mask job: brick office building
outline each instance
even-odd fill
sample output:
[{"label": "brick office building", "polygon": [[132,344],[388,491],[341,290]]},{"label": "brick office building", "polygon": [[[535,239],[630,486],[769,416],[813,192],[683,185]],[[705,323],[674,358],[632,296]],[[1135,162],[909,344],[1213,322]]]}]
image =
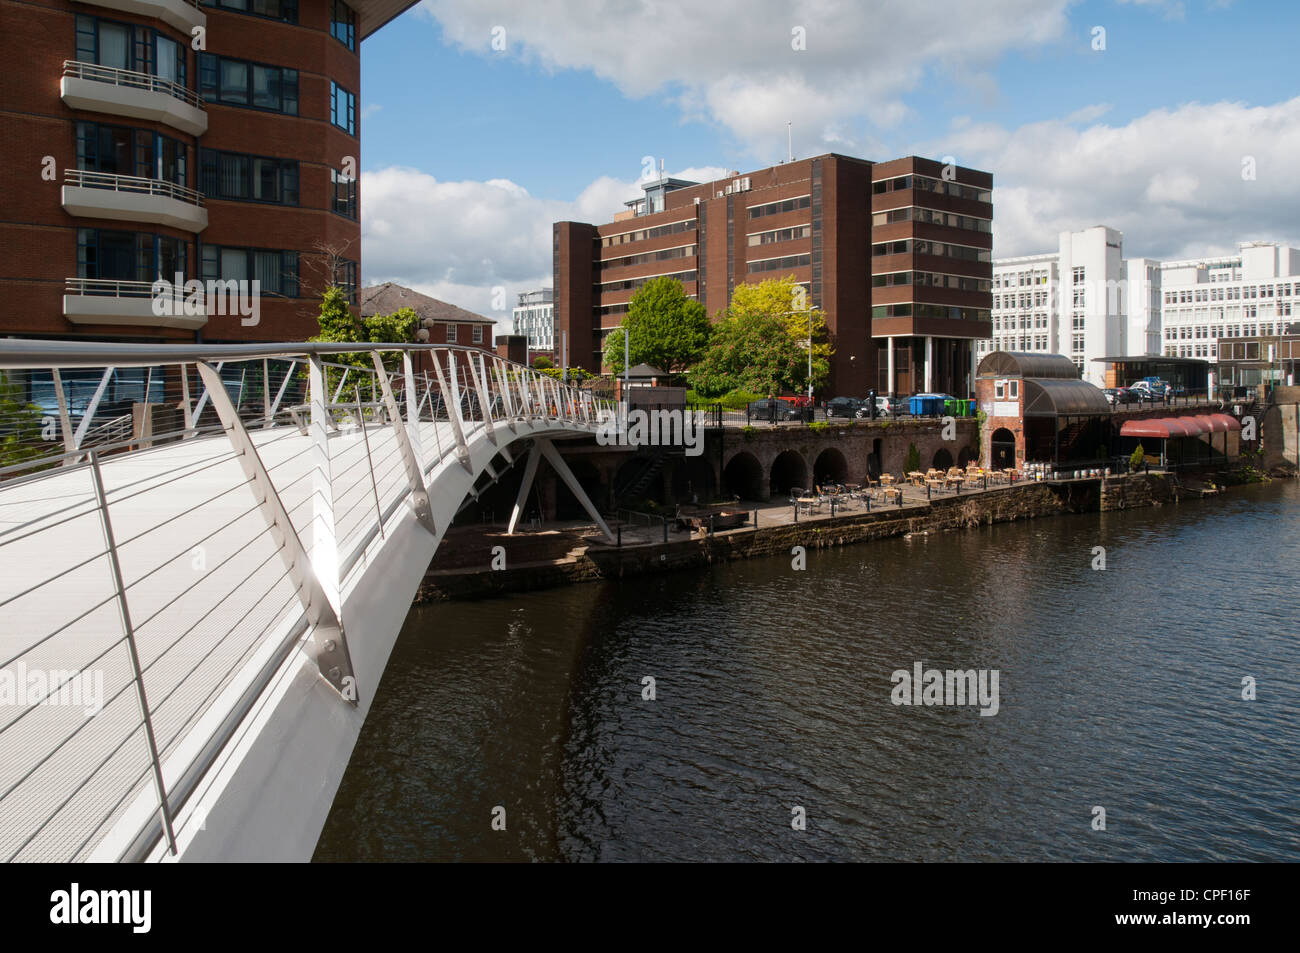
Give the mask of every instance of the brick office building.
[{"label": "brick office building", "polygon": [[[331,279],[355,292],[361,267],[358,198],[360,41],[407,8],[413,0],[138,0],[0,0],[6,28],[0,35],[0,55],[6,64],[0,100],[0,145],[10,175],[0,236],[5,268],[0,274],[0,335],[150,342],[225,342],[302,340],[316,332],[320,292]],[[241,314],[216,314],[211,299],[193,314],[157,315],[150,292],[151,283],[179,272],[186,279],[260,281],[258,323]]]},{"label": "brick office building", "polygon": [[620,325],[634,292],[651,277],[668,274],[682,281],[687,294],[702,302],[711,316],[726,307],[736,285],[792,274],[808,291],[808,301],[825,312],[836,347],[827,394],[906,393],[935,389],[965,396],[972,392],[972,343],[991,335],[991,174],[942,164],[915,157],[876,163],[832,153],[703,184],[664,177],[645,184],[645,195],[605,225],[561,221],[552,227],[556,329],[567,333],[571,364],[598,371],[604,336]]}]

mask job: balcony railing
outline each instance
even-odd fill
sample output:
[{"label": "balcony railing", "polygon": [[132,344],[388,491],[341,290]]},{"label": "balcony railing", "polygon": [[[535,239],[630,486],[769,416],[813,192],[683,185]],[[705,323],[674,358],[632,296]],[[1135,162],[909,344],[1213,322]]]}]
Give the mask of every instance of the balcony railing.
[{"label": "balcony railing", "polygon": [[149,298],[153,296],[153,283],[148,281],[78,278],[66,278],[65,295],[94,296],[130,298]]},{"label": "balcony railing", "polygon": [[63,69],[64,76],[148,91],[165,93],[195,108],[204,109],[203,101],[195,91],[174,82],[141,72],[65,59]]},{"label": "balcony railing", "polygon": [[202,207],[204,198],[201,192],[166,180],[71,169],[65,171],[65,186],[99,189],[117,192],[165,197]]}]

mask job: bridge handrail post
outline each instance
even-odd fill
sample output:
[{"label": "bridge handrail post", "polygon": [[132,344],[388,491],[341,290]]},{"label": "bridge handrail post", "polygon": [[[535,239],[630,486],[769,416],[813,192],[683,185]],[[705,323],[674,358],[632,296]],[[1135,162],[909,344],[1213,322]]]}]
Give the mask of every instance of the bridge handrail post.
[{"label": "bridge handrail post", "polygon": [[[390,416],[396,444],[406,472],[410,494],[410,503],[418,520],[436,537],[436,532],[431,506],[420,463],[409,437],[407,422],[402,419],[388,375],[383,365],[380,350],[371,350],[371,355],[383,400]],[[383,516],[376,488],[375,496],[377,512],[381,533]],[[372,483],[374,479],[373,460],[370,462]],[[367,442],[367,452],[369,457],[369,446]]]},{"label": "bridge handrail post", "polygon": [[268,532],[278,545],[278,554],[311,627],[315,659],[322,676],[350,704],[357,705],[358,690],[340,615],[297,532],[262,459],[217,371],[208,363],[201,361],[196,364],[249,486]]},{"label": "bridge handrail post", "polygon": [[[449,386],[440,361],[434,351],[433,366],[448,414],[449,419],[456,442],[458,459],[465,468],[472,471],[472,466],[460,414],[460,404],[459,395],[455,388]],[[452,375],[452,382],[454,385],[454,354],[449,353],[449,365]]]},{"label": "bridge handrail post", "polygon": [[89,456],[97,506],[105,539],[108,559],[120,617],[128,650],[134,684],[141,711],[160,811],[171,854],[176,855],[178,851],[171,812],[167,794],[138,651],[115,541],[97,451],[91,449]]}]

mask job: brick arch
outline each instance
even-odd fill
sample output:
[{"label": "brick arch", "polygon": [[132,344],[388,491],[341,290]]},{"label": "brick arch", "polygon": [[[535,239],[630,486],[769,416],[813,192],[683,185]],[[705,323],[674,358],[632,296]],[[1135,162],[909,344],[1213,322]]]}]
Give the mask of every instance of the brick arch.
[{"label": "brick arch", "polygon": [[746,499],[765,500],[769,498],[767,481],[768,465],[763,462],[758,455],[746,449],[739,449],[729,454],[723,467],[722,484],[725,492]]}]

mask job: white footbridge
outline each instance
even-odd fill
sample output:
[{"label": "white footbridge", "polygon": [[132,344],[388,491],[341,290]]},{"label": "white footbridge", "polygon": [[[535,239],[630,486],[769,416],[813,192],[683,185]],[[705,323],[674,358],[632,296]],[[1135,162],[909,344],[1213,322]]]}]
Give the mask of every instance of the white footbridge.
[{"label": "white footbridge", "polygon": [[0,858],[11,861],[310,860],[402,623],[441,537],[458,510],[518,462],[525,472],[510,524],[513,533],[540,459],[545,457],[605,534],[610,531],[550,441],[595,433],[614,411],[611,404],[484,350],[426,345],[121,345],[3,340],[0,359],[10,418],[0,425],[0,592]]}]

